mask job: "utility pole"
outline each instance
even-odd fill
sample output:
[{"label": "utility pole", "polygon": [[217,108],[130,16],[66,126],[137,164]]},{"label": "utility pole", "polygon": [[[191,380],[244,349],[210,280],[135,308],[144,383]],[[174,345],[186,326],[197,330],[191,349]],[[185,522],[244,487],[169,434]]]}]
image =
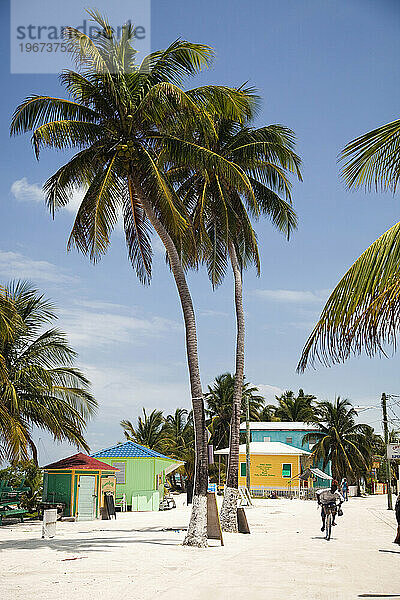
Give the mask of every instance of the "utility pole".
[{"label": "utility pole", "polygon": [[250,402],[249,395],[247,395],[246,402],[246,486],[250,492],[251,479],[250,476]]},{"label": "utility pole", "polygon": [[387,409],[386,402],[387,398],[385,393],[382,393],[381,401],[383,417],[384,443],[385,441],[385,453],[386,475],[387,492],[388,506],[388,510],[393,510],[392,500],[391,477],[391,469],[390,462],[388,454],[389,434],[388,430]]}]

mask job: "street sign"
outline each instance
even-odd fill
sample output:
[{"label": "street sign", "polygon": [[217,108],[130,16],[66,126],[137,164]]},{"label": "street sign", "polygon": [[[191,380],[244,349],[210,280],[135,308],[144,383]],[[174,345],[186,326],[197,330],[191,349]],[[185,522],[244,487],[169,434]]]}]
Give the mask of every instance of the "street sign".
[{"label": "street sign", "polygon": [[393,444],[388,444],[388,458],[393,460],[400,459],[400,444],[396,443],[398,444],[391,443]]}]

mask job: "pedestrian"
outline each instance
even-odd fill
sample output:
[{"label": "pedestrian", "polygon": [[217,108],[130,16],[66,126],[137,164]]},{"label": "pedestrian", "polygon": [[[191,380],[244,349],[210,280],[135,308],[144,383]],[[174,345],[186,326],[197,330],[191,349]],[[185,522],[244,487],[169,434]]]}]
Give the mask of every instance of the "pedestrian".
[{"label": "pedestrian", "polygon": [[397,534],[395,539],[394,542],[395,543],[400,545],[400,494],[399,492],[395,505],[395,512],[397,523]]},{"label": "pedestrian", "polygon": [[343,478],[341,483],[341,487],[343,498],[344,496],[345,501],[348,501],[348,483],[346,478]]}]

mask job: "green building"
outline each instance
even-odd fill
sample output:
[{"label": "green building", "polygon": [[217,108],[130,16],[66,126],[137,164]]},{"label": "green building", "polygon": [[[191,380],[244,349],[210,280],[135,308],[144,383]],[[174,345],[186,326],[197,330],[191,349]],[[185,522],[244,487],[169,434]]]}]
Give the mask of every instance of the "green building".
[{"label": "green building", "polygon": [[103,505],[105,491],[115,493],[115,474],[116,468],[82,453],[79,453],[43,467],[43,502],[51,504],[64,504],[63,515],[74,517],[78,520],[92,520],[99,517],[100,510]]},{"label": "green building", "polygon": [[160,502],[163,498],[165,477],[185,463],[171,458],[131,441],[128,441],[94,453],[92,457],[99,459],[118,470],[116,474],[116,494],[117,498],[125,494],[126,502],[132,511],[158,511]]}]

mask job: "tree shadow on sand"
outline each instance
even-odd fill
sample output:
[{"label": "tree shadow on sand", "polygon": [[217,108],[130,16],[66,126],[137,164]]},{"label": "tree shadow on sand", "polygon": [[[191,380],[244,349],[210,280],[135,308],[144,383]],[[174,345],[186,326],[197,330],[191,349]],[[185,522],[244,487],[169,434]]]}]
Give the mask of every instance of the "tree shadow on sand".
[{"label": "tree shadow on sand", "polygon": [[116,548],[120,548],[129,544],[152,544],[164,546],[178,546],[183,542],[180,538],[176,540],[171,540],[160,537],[160,538],[143,539],[123,537],[108,537],[104,537],[77,539],[64,539],[60,538],[46,539],[10,540],[0,542],[0,552],[5,550],[12,549],[33,550],[43,548],[49,548],[56,551],[77,553],[98,552],[110,551]]}]

